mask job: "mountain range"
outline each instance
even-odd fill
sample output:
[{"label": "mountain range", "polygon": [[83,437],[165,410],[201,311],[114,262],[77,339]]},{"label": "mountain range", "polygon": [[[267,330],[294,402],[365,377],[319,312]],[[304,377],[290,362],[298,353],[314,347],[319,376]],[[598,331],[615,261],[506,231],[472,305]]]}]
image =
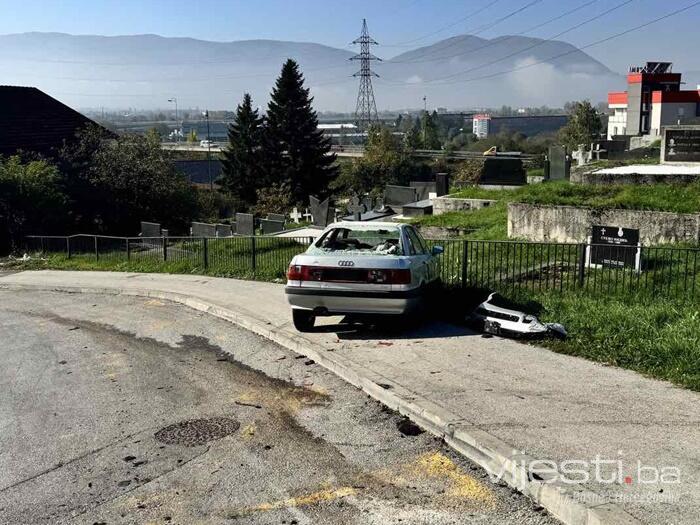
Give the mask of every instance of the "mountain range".
[{"label": "mountain range", "polygon": [[[168,108],[168,98],[177,97],[180,106],[232,110],[246,92],[250,92],[257,105],[264,106],[284,59],[293,58],[299,62],[314,97],[316,110],[352,112],[355,106],[359,79],[351,77],[359,68],[359,62],[349,60],[356,50],[335,48],[320,44],[266,40],[219,42],[151,35],[97,36],[34,32],[0,36],[0,84],[36,86],[72,106],[82,108]],[[519,36],[502,36],[490,40],[468,35],[460,35],[390,57],[381,55],[387,49],[377,45],[372,51],[384,59],[371,64],[380,77],[372,80],[379,110],[423,107],[424,95],[429,107],[467,108],[511,106],[560,106],[566,101],[588,98],[595,102],[604,100],[608,90],[624,89],[624,78],[569,43]]]}]

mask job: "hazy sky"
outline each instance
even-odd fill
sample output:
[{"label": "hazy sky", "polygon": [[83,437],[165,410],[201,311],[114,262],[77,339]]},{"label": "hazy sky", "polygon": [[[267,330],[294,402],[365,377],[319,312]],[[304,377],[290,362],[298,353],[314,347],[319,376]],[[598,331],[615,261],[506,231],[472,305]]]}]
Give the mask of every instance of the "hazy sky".
[{"label": "hazy sky", "polygon": [[[425,0],[20,0],[0,0],[0,34],[34,31],[108,35],[153,33],[165,36],[183,36],[209,40],[226,41],[263,38],[315,42],[343,48],[359,33],[362,18],[367,17],[371,34],[384,46],[377,49],[379,56],[389,57],[409,49],[458,34],[479,32],[482,37],[519,33],[570,9],[586,4],[592,0]],[[700,69],[697,50],[700,46],[700,5],[691,10],[638,32],[585,51],[615,70],[625,70],[628,65],[651,60],[669,60],[675,62],[678,70]],[[693,4],[695,0],[634,0],[604,18],[560,38],[580,46],[642,23],[679,8]],[[621,4],[625,0],[597,0],[577,13],[533,31],[527,35],[548,38],[586,18]],[[534,5],[486,30],[482,27],[534,1]]]}]

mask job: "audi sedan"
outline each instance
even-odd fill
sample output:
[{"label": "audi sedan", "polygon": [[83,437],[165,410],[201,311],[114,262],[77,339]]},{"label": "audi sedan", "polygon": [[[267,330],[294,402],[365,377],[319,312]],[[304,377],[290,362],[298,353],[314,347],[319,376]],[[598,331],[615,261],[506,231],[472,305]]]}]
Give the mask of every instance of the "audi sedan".
[{"label": "audi sedan", "polygon": [[292,260],[287,275],[286,296],[292,308],[294,326],[300,331],[308,331],[313,327],[317,316],[338,315],[373,315],[377,314],[400,315],[412,312],[420,305],[425,296],[439,281],[437,257],[444,250],[438,246],[430,248],[412,225],[384,222],[339,222],[327,227],[307,251]]}]

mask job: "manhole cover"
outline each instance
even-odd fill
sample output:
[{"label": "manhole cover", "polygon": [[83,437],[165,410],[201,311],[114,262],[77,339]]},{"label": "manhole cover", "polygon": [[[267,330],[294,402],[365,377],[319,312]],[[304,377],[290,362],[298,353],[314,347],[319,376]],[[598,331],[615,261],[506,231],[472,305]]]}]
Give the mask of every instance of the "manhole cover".
[{"label": "manhole cover", "polygon": [[229,418],[223,418],[200,419],[188,420],[168,426],[155,433],[154,437],[160,442],[171,445],[196,446],[205,444],[211,441],[220,439],[235,432],[240,426],[239,422]]}]

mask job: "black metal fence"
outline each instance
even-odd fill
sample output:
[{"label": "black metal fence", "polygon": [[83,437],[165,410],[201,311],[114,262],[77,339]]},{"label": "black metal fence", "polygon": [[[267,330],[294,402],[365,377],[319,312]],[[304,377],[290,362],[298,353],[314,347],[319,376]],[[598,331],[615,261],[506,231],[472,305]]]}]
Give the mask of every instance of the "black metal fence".
[{"label": "black metal fence", "polygon": [[[700,249],[691,247],[625,247],[602,245],[514,241],[428,240],[430,246],[441,245],[444,250],[438,261],[442,281],[448,286],[488,288],[512,295],[523,292],[583,290],[604,295],[638,293],[700,300]],[[65,258],[93,263],[103,261],[107,267],[140,271],[167,271],[175,273],[214,273],[219,275],[267,280],[283,278],[291,258],[306,250],[313,239],[309,237],[247,237],[209,238],[177,237],[135,238],[78,235],[67,237],[28,237],[27,242],[29,252],[61,255]]]}]

